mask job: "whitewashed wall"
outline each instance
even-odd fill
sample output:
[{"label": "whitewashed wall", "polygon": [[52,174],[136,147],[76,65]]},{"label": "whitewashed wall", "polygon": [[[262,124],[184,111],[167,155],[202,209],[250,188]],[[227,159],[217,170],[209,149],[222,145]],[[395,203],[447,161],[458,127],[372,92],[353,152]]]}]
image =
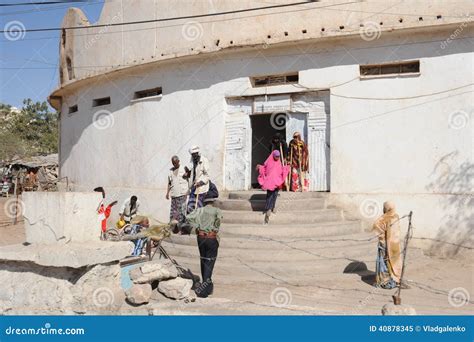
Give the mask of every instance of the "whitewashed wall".
[{"label": "whitewashed wall", "polygon": [[[331,191],[341,203],[358,208],[367,199],[380,203],[388,197],[396,198],[404,209],[417,208],[417,235],[436,239],[442,234],[455,241],[469,240],[473,225],[473,151],[472,38],[453,40],[444,50],[440,45],[447,33],[433,32],[428,35],[414,35],[384,34],[379,40],[368,42],[357,39],[304,45],[305,54],[299,53],[303,45],[274,48],[224,52],[120,72],[90,83],[64,98],[61,126],[61,176],[67,176],[79,188],[91,188],[98,185],[113,189],[123,198],[132,191],[146,195],[145,210],[162,220],[167,220],[168,203],[164,201],[165,181],[172,154],[178,154],[185,163],[189,158],[188,150],[191,145],[198,144],[211,162],[211,176],[219,186],[223,184],[226,97],[277,92],[298,92],[304,89],[330,89],[331,149]],[[359,79],[359,64],[384,62],[419,59],[421,72],[419,76],[385,78],[366,80]],[[300,70],[300,87],[287,86],[252,89],[247,76],[287,72]],[[163,86],[163,98],[131,102],[133,91]],[[111,95],[112,105],[91,108],[92,99]],[[114,120],[92,123],[98,110],[109,110]],[[79,112],[68,116],[67,107],[79,104]],[[457,217],[457,225],[451,227],[453,217]],[[450,229],[456,230],[456,234],[444,234]]]}]

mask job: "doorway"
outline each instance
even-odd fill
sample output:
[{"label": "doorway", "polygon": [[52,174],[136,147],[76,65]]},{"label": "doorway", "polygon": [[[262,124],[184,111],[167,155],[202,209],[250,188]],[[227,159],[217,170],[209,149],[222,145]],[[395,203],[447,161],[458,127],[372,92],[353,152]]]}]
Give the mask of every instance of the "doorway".
[{"label": "doorway", "polygon": [[256,169],[257,164],[263,164],[271,152],[271,141],[274,135],[278,133],[285,139],[286,135],[286,125],[276,126],[271,124],[271,114],[255,114],[250,116],[252,135],[251,169],[251,184],[252,188],[259,188],[258,179],[258,172]]}]

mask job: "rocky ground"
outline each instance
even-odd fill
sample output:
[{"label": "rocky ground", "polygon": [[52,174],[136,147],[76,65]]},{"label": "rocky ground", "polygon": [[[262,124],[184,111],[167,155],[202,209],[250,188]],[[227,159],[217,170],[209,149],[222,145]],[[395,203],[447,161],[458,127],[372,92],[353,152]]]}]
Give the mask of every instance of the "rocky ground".
[{"label": "rocky ground", "polygon": [[[342,226],[347,227],[347,221],[339,222],[336,226],[330,222],[323,224],[315,232],[303,221],[300,226],[284,227],[285,214],[283,209],[280,218],[282,225],[259,226],[253,222],[255,216],[242,213],[250,222],[240,226],[231,220],[224,222],[219,253],[214,276],[215,288],[213,296],[190,303],[168,299],[154,291],[148,304],[137,306],[125,305],[120,308],[120,314],[181,314],[185,315],[200,314],[226,315],[241,314],[299,314],[347,315],[360,314],[379,315],[383,305],[391,302],[395,291],[378,289],[372,286],[375,261],[376,243],[371,234],[362,231],[354,232],[350,226],[346,235],[342,229],[335,235],[327,234],[328,225],[337,230]],[[456,259],[443,259],[425,255],[421,249],[409,248],[406,278],[410,288],[402,291],[402,303],[412,305],[418,314],[438,315],[473,314],[474,301],[468,298],[474,293],[472,253],[468,251]],[[199,258],[194,236],[174,236],[163,244],[167,251],[182,265],[199,275]],[[21,222],[15,226],[0,224],[0,246],[16,244],[25,241]],[[111,313],[99,305],[94,310],[84,313]],[[24,313],[35,313],[34,308],[25,308]],[[287,234],[290,229],[301,232]],[[1,199],[1,204],[5,204],[5,199]],[[323,216],[319,212],[318,221]]]}]

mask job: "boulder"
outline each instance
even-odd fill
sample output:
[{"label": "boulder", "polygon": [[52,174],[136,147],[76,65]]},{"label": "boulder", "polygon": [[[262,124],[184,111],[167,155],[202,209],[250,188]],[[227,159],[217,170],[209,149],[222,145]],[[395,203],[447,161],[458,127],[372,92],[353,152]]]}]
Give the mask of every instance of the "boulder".
[{"label": "boulder", "polygon": [[148,303],[152,294],[152,288],[150,284],[134,284],[132,287],[125,292],[126,298],[128,302],[135,305],[139,305]]},{"label": "boulder", "polygon": [[141,266],[133,269],[129,271],[130,277],[133,282],[139,284],[150,283],[154,281],[160,281],[178,277],[178,271],[175,265],[169,260],[157,260],[159,261],[148,262]]},{"label": "boulder", "polygon": [[176,299],[181,299],[189,297],[191,288],[192,288],[193,282],[192,280],[178,277],[170,280],[160,281],[158,285],[158,291],[164,295],[169,298]]},{"label": "boulder", "polygon": [[384,305],[382,309],[382,315],[416,315],[416,312],[414,308],[408,305],[400,304],[402,305],[396,305],[392,303],[391,303]]}]

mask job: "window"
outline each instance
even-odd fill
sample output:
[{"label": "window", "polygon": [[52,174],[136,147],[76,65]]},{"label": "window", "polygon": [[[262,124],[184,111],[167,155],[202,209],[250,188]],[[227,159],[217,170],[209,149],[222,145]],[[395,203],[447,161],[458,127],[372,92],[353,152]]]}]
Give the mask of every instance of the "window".
[{"label": "window", "polygon": [[78,111],[78,105],[72,105],[74,106],[69,107],[68,113],[70,114],[74,113]]},{"label": "window", "polygon": [[408,62],[392,63],[383,64],[365,65],[360,65],[360,77],[367,77],[383,75],[390,75],[409,74],[420,73],[420,65],[419,61],[406,61]]},{"label": "window", "polygon": [[261,87],[277,85],[298,83],[299,79],[299,77],[298,73],[291,73],[293,74],[281,75],[260,76],[258,77],[251,77],[251,81],[253,85],[253,87]]},{"label": "window", "polygon": [[111,103],[110,97],[104,97],[106,98],[102,98],[94,99],[93,102],[93,107],[102,106],[107,105]]},{"label": "window", "polygon": [[148,89],[135,92],[134,97],[134,99],[138,99],[152,97],[157,96],[162,94],[162,88],[160,87],[155,87],[157,88]]}]

